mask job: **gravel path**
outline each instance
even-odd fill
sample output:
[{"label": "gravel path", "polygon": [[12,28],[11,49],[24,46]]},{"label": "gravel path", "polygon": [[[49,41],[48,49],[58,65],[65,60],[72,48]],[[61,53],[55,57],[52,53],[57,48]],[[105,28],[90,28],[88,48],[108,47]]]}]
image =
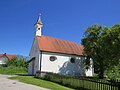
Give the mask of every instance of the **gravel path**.
[{"label": "gravel path", "polygon": [[40,87],[28,84],[23,83],[21,82],[17,82],[19,81],[7,79],[7,77],[10,77],[10,75],[1,75],[0,73],[0,90],[49,90],[41,87]]}]

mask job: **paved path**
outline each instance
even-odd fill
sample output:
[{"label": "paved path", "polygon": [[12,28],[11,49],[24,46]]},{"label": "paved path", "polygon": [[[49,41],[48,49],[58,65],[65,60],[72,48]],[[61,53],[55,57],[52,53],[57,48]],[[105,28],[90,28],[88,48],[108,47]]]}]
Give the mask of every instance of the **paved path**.
[{"label": "paved path", "polygon": [[21,82],[17,82],[19,81],[7,79],[7,77],[10,77],[10,75],[1,75],[0,73],[0,90],[49,90],[41,87],[40,87],[28,84],[23,83]]}]

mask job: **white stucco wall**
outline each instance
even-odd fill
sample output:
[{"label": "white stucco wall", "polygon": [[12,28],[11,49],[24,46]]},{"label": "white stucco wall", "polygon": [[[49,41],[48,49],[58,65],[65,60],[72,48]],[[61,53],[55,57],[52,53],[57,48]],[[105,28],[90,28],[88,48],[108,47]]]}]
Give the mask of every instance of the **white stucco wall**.
[{"label": "white stucco wall", "polygon": [[0,58],[0,65],[3,64],[5,64],[7,62],[5,61],[9,59],[5,56],[4,56]]},{"label": "white stucco wall", "polygon": [[94,70],[93,65],[93,61],[94,60],[90,59],[90,66],[88,70],[85,70],[86,76],[93,76]]},{"label": "white stucco wall", "polygon": [[[39,54],[40,52],[38,48],[38,43],[36,39],[34,39],[30,53],[30,59],[31,59],[35,57],[35,62],[34,69],[34,73],[35,75],[36,71],[40,69],[40,64],[38,63],[40,63],[39,59],[40,61],[39,57],[40,58]],[[29,75],[33,75],[32,70],[32,62],[30,62],[29,65],[28,69],[28,73]]]},{"label": "white stucco wall", "polygon": [[[77,75],[84,76],[82,75],[89,76],[93,76],[93,70],[92,66],[93,64],[91,59],[91,65],[90,69],[86,70],[85,70],[83,62],[84,62],[85,57],[78,56],[74,55],[61,54],[57,53],[46,52],[42,52],[42,54],[41,56],[41,52],[40,52],[38,47],[38,43],[36,39],[34,39],[30,53],[30,58],[32,59],[34,56],[35,58],[34,73],[32,73],[32,62],[29,63],[28,72],[29,75],[33,75],[33,74],[35,75],[37,70],[40,70],[40,66],[41,67],[41,71],[44,72],[50,72],[64,74],[76,75],[79,76]],[[54,56],[57,57],[57,60],[53,61],[50,61],[50,56]],[[75,62],[76,63],[71,63],[70,61],[71,57],[76,59]]]},{"label": "white stucco wall", "polygon": [[36,30],[36,36],[41,36],[42,35],[41,28],[39,25]]},{"label": "white stucco wall", "polygon": [[[63,74],[78,75],[82,76],[85,75],[85,72],[83,63],[84,57],[77,56],[73,55],[62,54],[54,53],[46,52],[42,52],[42,58],[41,71],[44,72],[50,72]],[[50,61],[50,56],[54,56],[57,57],[57,60],[53,61]],[[76,63],[71,63],[70,61],[71,57],[76,59],[75,62]]]}]

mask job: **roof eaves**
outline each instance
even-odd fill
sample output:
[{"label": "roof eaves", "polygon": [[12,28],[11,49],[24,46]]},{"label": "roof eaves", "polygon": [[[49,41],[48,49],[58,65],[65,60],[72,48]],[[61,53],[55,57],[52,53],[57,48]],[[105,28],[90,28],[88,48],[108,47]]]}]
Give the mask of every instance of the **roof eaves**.
[{"label": "roof eaves", "polygon": [[45,52],[56,53],[69,55],[74,55],[79,56],[83,56],[85,55],[74,54],[64,53],[58,52],[48,51],[44,50],[40,50],[40,51]]}]

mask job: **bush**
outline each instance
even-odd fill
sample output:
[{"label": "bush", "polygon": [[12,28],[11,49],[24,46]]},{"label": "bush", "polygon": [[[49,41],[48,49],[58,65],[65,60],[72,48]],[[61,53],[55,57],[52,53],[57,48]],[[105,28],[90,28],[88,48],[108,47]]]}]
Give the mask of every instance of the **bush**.
[{"label": "bush", "polygon": [[[75,77],[63,75],[56,74],[50,73],[46,73],[48,74],[44,75],[44,77],[36,77],[39,78],[50,81],[57,83],[61,85],[62,85],[72,88],[77,89],[81,89],[82,85],[82,81],[78,78],[80,77]],[[80,85],[81,85],[81,86],[80,87]]]},{"label": "bush", "polygon": [[[38,75],[39,77],[36,78],[39,78],[50,81],[57,83],[61,85],[66,86],[72,88],[76,90],[108,90],[113,86],[114,86],[113,84],[117,85],[114,87],[116,87],[116,88],[120,86],[119,84],[116,84],[120,82],[117,80],[112,80],[98,79],[95,77],[96,78],[90,77],[75,77],[62,75],[50,73],[45,73],[47,74],[42,77],[39,76],[41,75]],[[40,74],[40,72],[38,73]]]},{"label": "bush", "polygon": [[120,79],[120,62],[117,66],[113,66],[111,67],[107,70],[106,70],[105,74],[106,74],[107,79]]},{"label": "bush", "polygon": [[16,57],[13,58],[6,61],[6,64],[4,64],[0,65],[0,73],[3,74],[27,74],[28,70],[28,62],[26,60]]},{"label": "bush", "polygon": [[23,67],[28,68],[28,62],[22,59],[18,59],[18,57],[15,57],[11,59],[6,61],[6,66],[10,66]]}]

